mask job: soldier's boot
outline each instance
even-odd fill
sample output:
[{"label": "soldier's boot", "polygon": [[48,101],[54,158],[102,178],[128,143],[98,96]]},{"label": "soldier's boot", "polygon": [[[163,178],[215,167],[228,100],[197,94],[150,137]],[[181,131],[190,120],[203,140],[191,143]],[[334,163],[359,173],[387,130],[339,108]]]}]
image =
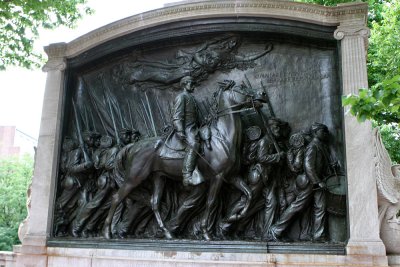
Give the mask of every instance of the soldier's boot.
[{"label": "soldier's boot", "polygon": [[193,171],[195,170],[197,158],[197,152],[200,144],[196,144],[192,147],[188,148],[188,150],[185,156],[183,163],[183,167],[182,171],[183,175],[183,183],[185,186],[193,184],[192,183],[192,179]]},{"label": "soldier's boot", "polygon": [[86,238],[90,237],[92,234],[92,233],[89,229],[85,228],[86,229],[83,229],[81,233],[81,237]]},{"label": "soldier's boot", "polygon": [[79,237],[80,235],[80,227],[77,227],[77,226],[73,224],[71,228],[70,229],[70,235],[73,237]]},{"label": "soldier's boot", "polygon": [[70,227],[70,235],[74,237],[80,237],[80,233],[83,226],[83,222],[80,221],[77,216],[77,218],[74,219]]}]

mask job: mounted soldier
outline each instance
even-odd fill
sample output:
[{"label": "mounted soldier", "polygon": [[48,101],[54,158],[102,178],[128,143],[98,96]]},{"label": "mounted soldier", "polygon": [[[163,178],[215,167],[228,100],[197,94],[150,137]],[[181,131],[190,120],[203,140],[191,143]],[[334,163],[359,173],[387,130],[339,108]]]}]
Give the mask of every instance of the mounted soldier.
[{"label": "mounted soldier", "polygon": [[184,91],[177,96],[174,103],[173,124],[178,138],[185,143],[186,147],[182,170],[183,176],[183,184],[185,185],[192,184],[193,176],[192,178],[193,172],[196,168],[197,158],[199,151],[200,144],[199,131],[198,106],[192,93],[194,89],[193,82],[193,78],[190,76],[186,76],[181,79],[180,84],[181,87]]}]

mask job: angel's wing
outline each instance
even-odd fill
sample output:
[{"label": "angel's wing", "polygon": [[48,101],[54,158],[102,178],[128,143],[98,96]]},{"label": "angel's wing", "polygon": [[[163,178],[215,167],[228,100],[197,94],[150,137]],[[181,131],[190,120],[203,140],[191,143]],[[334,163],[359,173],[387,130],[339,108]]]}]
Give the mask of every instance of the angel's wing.
[{"label": "angel's wing", "polygon": [[[380,132],[376,129],[374,129],[374,143],[376,151],[375,160],[375,166],[377,183],[378,191],[379,196],[384,199],[393,204],[399,203],[400,199],[400,176],[397,175],[400,173],[400,170],[396,167],[392,165],[391,160],[387,151],[382,142]],[[394,175],[396,172],[396,176]]]}]

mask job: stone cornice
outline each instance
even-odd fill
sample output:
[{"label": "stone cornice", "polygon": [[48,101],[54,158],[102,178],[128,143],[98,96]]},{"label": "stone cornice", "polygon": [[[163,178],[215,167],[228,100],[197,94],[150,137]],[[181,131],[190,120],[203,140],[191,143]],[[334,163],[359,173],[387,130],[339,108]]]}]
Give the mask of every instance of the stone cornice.
[{"label": "stone cornice", "polygon": [[62,71],[63,69],[64,71],[67,66],[65,58],[50,58],[42,68],[43,73],[44,72],[47,72],[55,70]]},{"label": "stone cornice", "polygon": [[[86,34],[72,41],[66,45],[65,51],[54,49],[62,54],[67,58],[76,56],[85,51],[98,45],[121,36],[147,28],[150,28],[162,24],[185,20],[220,17],[242,17],[246,16],[278,18],[297,21],[301,21],[320,25],[333,26],[339,25],[346,21],[356,21],[360,24],[365,24],[367,18],[368,4],[360,2],[340,5],[335,7],[331,7],[287,1],[255,0],[240,0],[236,1],[228,0],[220,0],[218,1],[192,1],[188,3],[178,4],[132,16],[109,24]],[[48,53],[49,58],[58,56],[53,53]],[[50,51],[54,45],[50,45],[45,52]]]},{"label": "stone cornice", "polygon": [[61,71],[65,69],[66,67],[66,58],[67,44],[65,43],[56,43],[45,47],[44,49],[47,54],[49,59],[48,59],[47,63],[43,66],[42,71],[47,72],[53,70],[57,70]]}]

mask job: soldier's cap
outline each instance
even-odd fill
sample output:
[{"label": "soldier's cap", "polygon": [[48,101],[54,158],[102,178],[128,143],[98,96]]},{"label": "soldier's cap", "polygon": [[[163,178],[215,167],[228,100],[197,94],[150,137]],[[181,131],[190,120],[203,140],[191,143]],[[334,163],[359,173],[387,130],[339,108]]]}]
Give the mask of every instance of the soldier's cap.
[{"label": "soldier's cap", "polygon": [[328,127],[325,125],[321,123],[315,122],[311,125],[310,129],[312,131],[310,132],[315,132],[319,130],[320,129],[324,129],[328,131]]},{"label": "soldier's cap", "polygon": [[83,133],[83,137],[87,137],[98,138],[102,135],[101,134],[95,131],[84,131]]},{"label": "soldier's cap", "polygon": [[193,81],[194,80],[192,76],[183,76],[185,77],[181,78],[180,83],[182,85],[186,83],[186,82],[190,80],[191,81]]},{"label": "soldier's cap", "polygon": [[132,135],[133,131],[131,129],[127,128],[121,128],[123,129],[119,130],[119,133],[122,134],[127,134]]},{"label": "soldier's cap", "polygon": [[268,121],[269,124],[275,124],[273,125],[283,126],[288,125],[288,123],[280,119],[276,118],[269,118]]},{"label": "soldier's cap", "polygon": [[245,130],[246,135],[250,141],[254,141],[259,139],[261,135],[261,128],[258,126],[251,126]]},{"label": "soldier's cap", "polygon": [[140,136],[141,134],[139,131],[133,128],[132,131],[132,135],[136,135]]},{"label": "soldier's cap", "polygon": [[68,149],[73,149],[79,146],[78,145],[78,144],[76,140],[71,137],[67,136],[64,139],[63,144],[63,148],[67,150]]},{"label": "soldier's cap", "polygon": [[100,144],[103,146],[108,147],[112,145],[113,143],[113,138],[110,136],[102,136],[100,139]]},{"label": "soldier's cap", "polygon": [[289,145],[295,147],[300,147],[304,145],[306,140],[305,139],[305,138],[301,132],[299,132],[291,135],[289,139]]}]

